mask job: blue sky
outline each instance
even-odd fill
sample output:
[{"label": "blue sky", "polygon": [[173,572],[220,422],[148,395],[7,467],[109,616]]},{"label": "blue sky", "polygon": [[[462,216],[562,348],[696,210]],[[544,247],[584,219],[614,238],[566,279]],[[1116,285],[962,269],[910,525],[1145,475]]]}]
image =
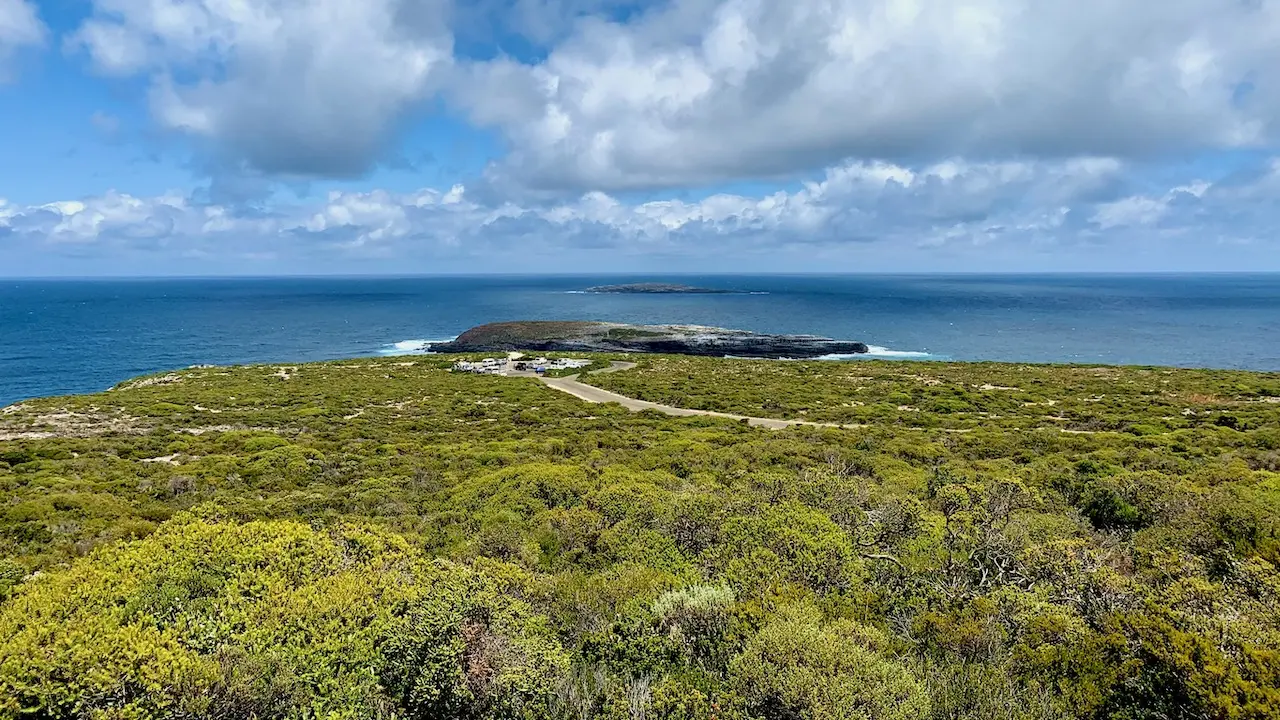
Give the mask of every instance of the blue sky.
[{"label": "blue sky", "polygon": [[1280,0],[1180,0],[1165,4],[1087,0],[679,0],[310,0],[0,0],[0,276],[635,271],[1119,271],[1280,270],[1275,228],[1280,222]]}]

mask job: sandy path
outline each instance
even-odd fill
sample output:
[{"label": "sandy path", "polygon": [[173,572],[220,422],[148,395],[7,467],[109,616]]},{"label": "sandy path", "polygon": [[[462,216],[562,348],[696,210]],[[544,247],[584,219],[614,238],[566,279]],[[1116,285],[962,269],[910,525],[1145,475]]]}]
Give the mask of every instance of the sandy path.
[{"label": "sandy path", "polygon": [[[707,416],[746,422],[750,425],[772,429],[782,429],[794,426],[806,426],[840,428],[857,428],[866,426],[756,417],[702,410],[675,407],[631,398],[580,382],[576,375],[559,378],[540,377],[547,386],[569,394],[590,403],[606,403],[615,402],[632,411],[653,410],[667,415],[680,417]],[[595,372],[599,373],[618,372],[636,367],[635,363],[614,361],[610,367]]]}]

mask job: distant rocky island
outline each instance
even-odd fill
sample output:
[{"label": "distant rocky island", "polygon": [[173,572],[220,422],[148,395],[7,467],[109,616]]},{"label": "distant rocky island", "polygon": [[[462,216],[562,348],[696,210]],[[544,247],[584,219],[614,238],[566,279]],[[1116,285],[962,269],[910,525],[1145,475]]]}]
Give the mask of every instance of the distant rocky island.
[{"label": "distant rocky island", "polygon": [[812,335],[778,335],[695,325],[637,325],[582,321],[527,321],[485,324],[468,330],[450,342],[431,344],[430,351],[442,353],[528,351],[553,352],[631,352],[681,354],[703,356],[727,356],[804,359],[836,354],[863,354],[869,351],[867,344]]},{"label": "distant rocky island", "polygon": [[651,282],[594,286],[586,289],[586,293],[613,294],[735,294],[739,292],[734,290],[707,288],[678,284]]}]

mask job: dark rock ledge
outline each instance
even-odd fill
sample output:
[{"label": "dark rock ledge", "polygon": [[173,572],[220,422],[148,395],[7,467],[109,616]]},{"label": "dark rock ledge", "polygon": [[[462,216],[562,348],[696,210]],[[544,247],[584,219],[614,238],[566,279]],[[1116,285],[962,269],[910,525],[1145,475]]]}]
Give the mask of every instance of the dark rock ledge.
[{"label": "dark rock ledge", "polygon": [[861,354],[869,352],[866,344],[810,335],[777,335],[694,325],[638,325],[577,321],[529,321],[486,324],[470,329],[451,342],[431,344],[431,351],[441,353],[527,351],[554,352],[629,352],[769,358],[809,359],[832,354]]}]

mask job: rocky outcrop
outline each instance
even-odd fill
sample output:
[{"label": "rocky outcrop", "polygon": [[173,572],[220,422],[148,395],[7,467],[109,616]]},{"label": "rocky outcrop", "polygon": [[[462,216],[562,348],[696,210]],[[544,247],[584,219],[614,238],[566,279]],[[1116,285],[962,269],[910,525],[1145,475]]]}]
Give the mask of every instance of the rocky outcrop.
[{"label": "rocky outcrop", "polygon": [[739,291],[707,288],[677,284],[650,282],[637,283],[595,286],[586,289],[586,293],[611,294],[735,294]]},{"label": "rocky outcrop", "polygon": [[631,352],[680,354],[717,357],[726,356],[805,359],[834,354],[861,354],[869,352],[866,344],[809,335],[776,335],[694,325],[635,325],[595,322],[530,321],[486,324],[470,329],[451,342],[431,344],[432,352],[494,352],[517,351],[558,352]]}]

